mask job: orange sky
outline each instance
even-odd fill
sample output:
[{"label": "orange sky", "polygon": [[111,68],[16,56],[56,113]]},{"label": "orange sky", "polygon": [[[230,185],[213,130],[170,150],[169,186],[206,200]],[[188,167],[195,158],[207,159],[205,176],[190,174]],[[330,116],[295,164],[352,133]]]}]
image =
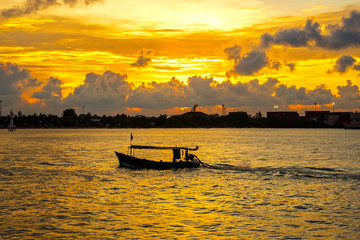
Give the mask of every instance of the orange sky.
[{"label": "orange sky", "polygon": [[251,113],[262,111],[272,111],[274,105],[278,105],[280,110],[296,109],[300,112],[312,108],[313,102],[318,102],[320,109],[329,110],[329,103],[335,102],[337,109],[349,111],[359,110],[360,104],[359,82],[360,66],[360,5],[355,1],[323,1],[316,3],[312,1],[267,1],[250,0],[243,3],[236,1],[138,1],[92,0],[52,1],[28,0],[10,1],[0,0],[1,17],[0,34],[0,85],[0,98],[3,102],[3,113],[11,109],[28,113],[41,112],[57,114],[67,108],[75,108],[79,114],[83,105],[88,112],[100,114],[114,114],[118,113],[156,115],[163,113],[173,114],[197,104],[210,113],[222,113],[218,106],[225,104],[229,109],[247,111]]}]

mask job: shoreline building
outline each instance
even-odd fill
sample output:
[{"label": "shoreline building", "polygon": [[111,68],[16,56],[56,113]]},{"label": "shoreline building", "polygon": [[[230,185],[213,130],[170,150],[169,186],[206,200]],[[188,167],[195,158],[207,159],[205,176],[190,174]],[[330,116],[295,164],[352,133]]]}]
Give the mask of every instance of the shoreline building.
[{"label": "shoreline building", "polygon": [[305,114],[305,118],[311,119],[312,120],[319,121],[323,122],[328,119],[329,114],[330,116],[330,111],[306,111]]},{"label": "shoreline building", "polygon": [[350,129],[360,129],[360,112],[351,112],[350,115],[350,123],[346,124],[344,124],[345,126],[345,128]]},{"label": "shoreline building", "polygon": [[269,119],[280,118],[284,118],[295,119],[299,118],[299,113],[295,111],[277,111],[273,112],[267,112],[267,118]]}]

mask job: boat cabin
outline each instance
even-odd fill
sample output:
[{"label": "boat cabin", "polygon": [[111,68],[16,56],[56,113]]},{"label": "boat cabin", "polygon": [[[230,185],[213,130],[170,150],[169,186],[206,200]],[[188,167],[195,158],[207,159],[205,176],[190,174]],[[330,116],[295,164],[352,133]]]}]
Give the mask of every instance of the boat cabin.
[{"label": "boat cabin", "polygon": [[128,154],[133,157],[135,157],[135,149],[145,149],[164,150],[172,150],[173,154],[173,162],[177,162],[178,160],[183,161],[181,160],[188,161],[194,161],[196,156],[192,154],[189,154],[188,151],[194,151],[198,150],[199,147],[197,145],[195,148],[181,147],[170,147],[154,146],[134,145],[130,145],[130,147],[128,147]]}]

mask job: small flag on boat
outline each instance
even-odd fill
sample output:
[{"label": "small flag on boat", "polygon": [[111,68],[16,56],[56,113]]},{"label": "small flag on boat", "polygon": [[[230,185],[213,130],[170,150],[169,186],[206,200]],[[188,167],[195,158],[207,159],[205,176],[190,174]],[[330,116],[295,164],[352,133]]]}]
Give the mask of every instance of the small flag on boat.
[{"label": "small flag on boat", "polygon": [[130,140],[132,141],[133,140],[133,136],[131,132]]}]

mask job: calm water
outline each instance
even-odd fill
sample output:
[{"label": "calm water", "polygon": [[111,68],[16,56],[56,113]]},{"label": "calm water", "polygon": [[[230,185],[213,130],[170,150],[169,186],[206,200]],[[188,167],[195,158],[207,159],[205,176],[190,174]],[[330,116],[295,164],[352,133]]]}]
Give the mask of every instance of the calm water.
[{"label": "calm water", "polygon": [[[22,129],[10,134],[5,128],[0,130],[0,239],[360,239],[360,131],[337,129],[144,129],[47,130]],[[114,150],[126,152],[131,131],[134,136],[133,144],[142,144],[200,146],[196,154],[202,161],[223,169],[212,169],[204,168],[185,170],[131,170],[118,168]],[[158,160],[163,154],[170,158],[170,154],[151,150],[151,152],[137,151],[137,156],[150,154]]]}]

